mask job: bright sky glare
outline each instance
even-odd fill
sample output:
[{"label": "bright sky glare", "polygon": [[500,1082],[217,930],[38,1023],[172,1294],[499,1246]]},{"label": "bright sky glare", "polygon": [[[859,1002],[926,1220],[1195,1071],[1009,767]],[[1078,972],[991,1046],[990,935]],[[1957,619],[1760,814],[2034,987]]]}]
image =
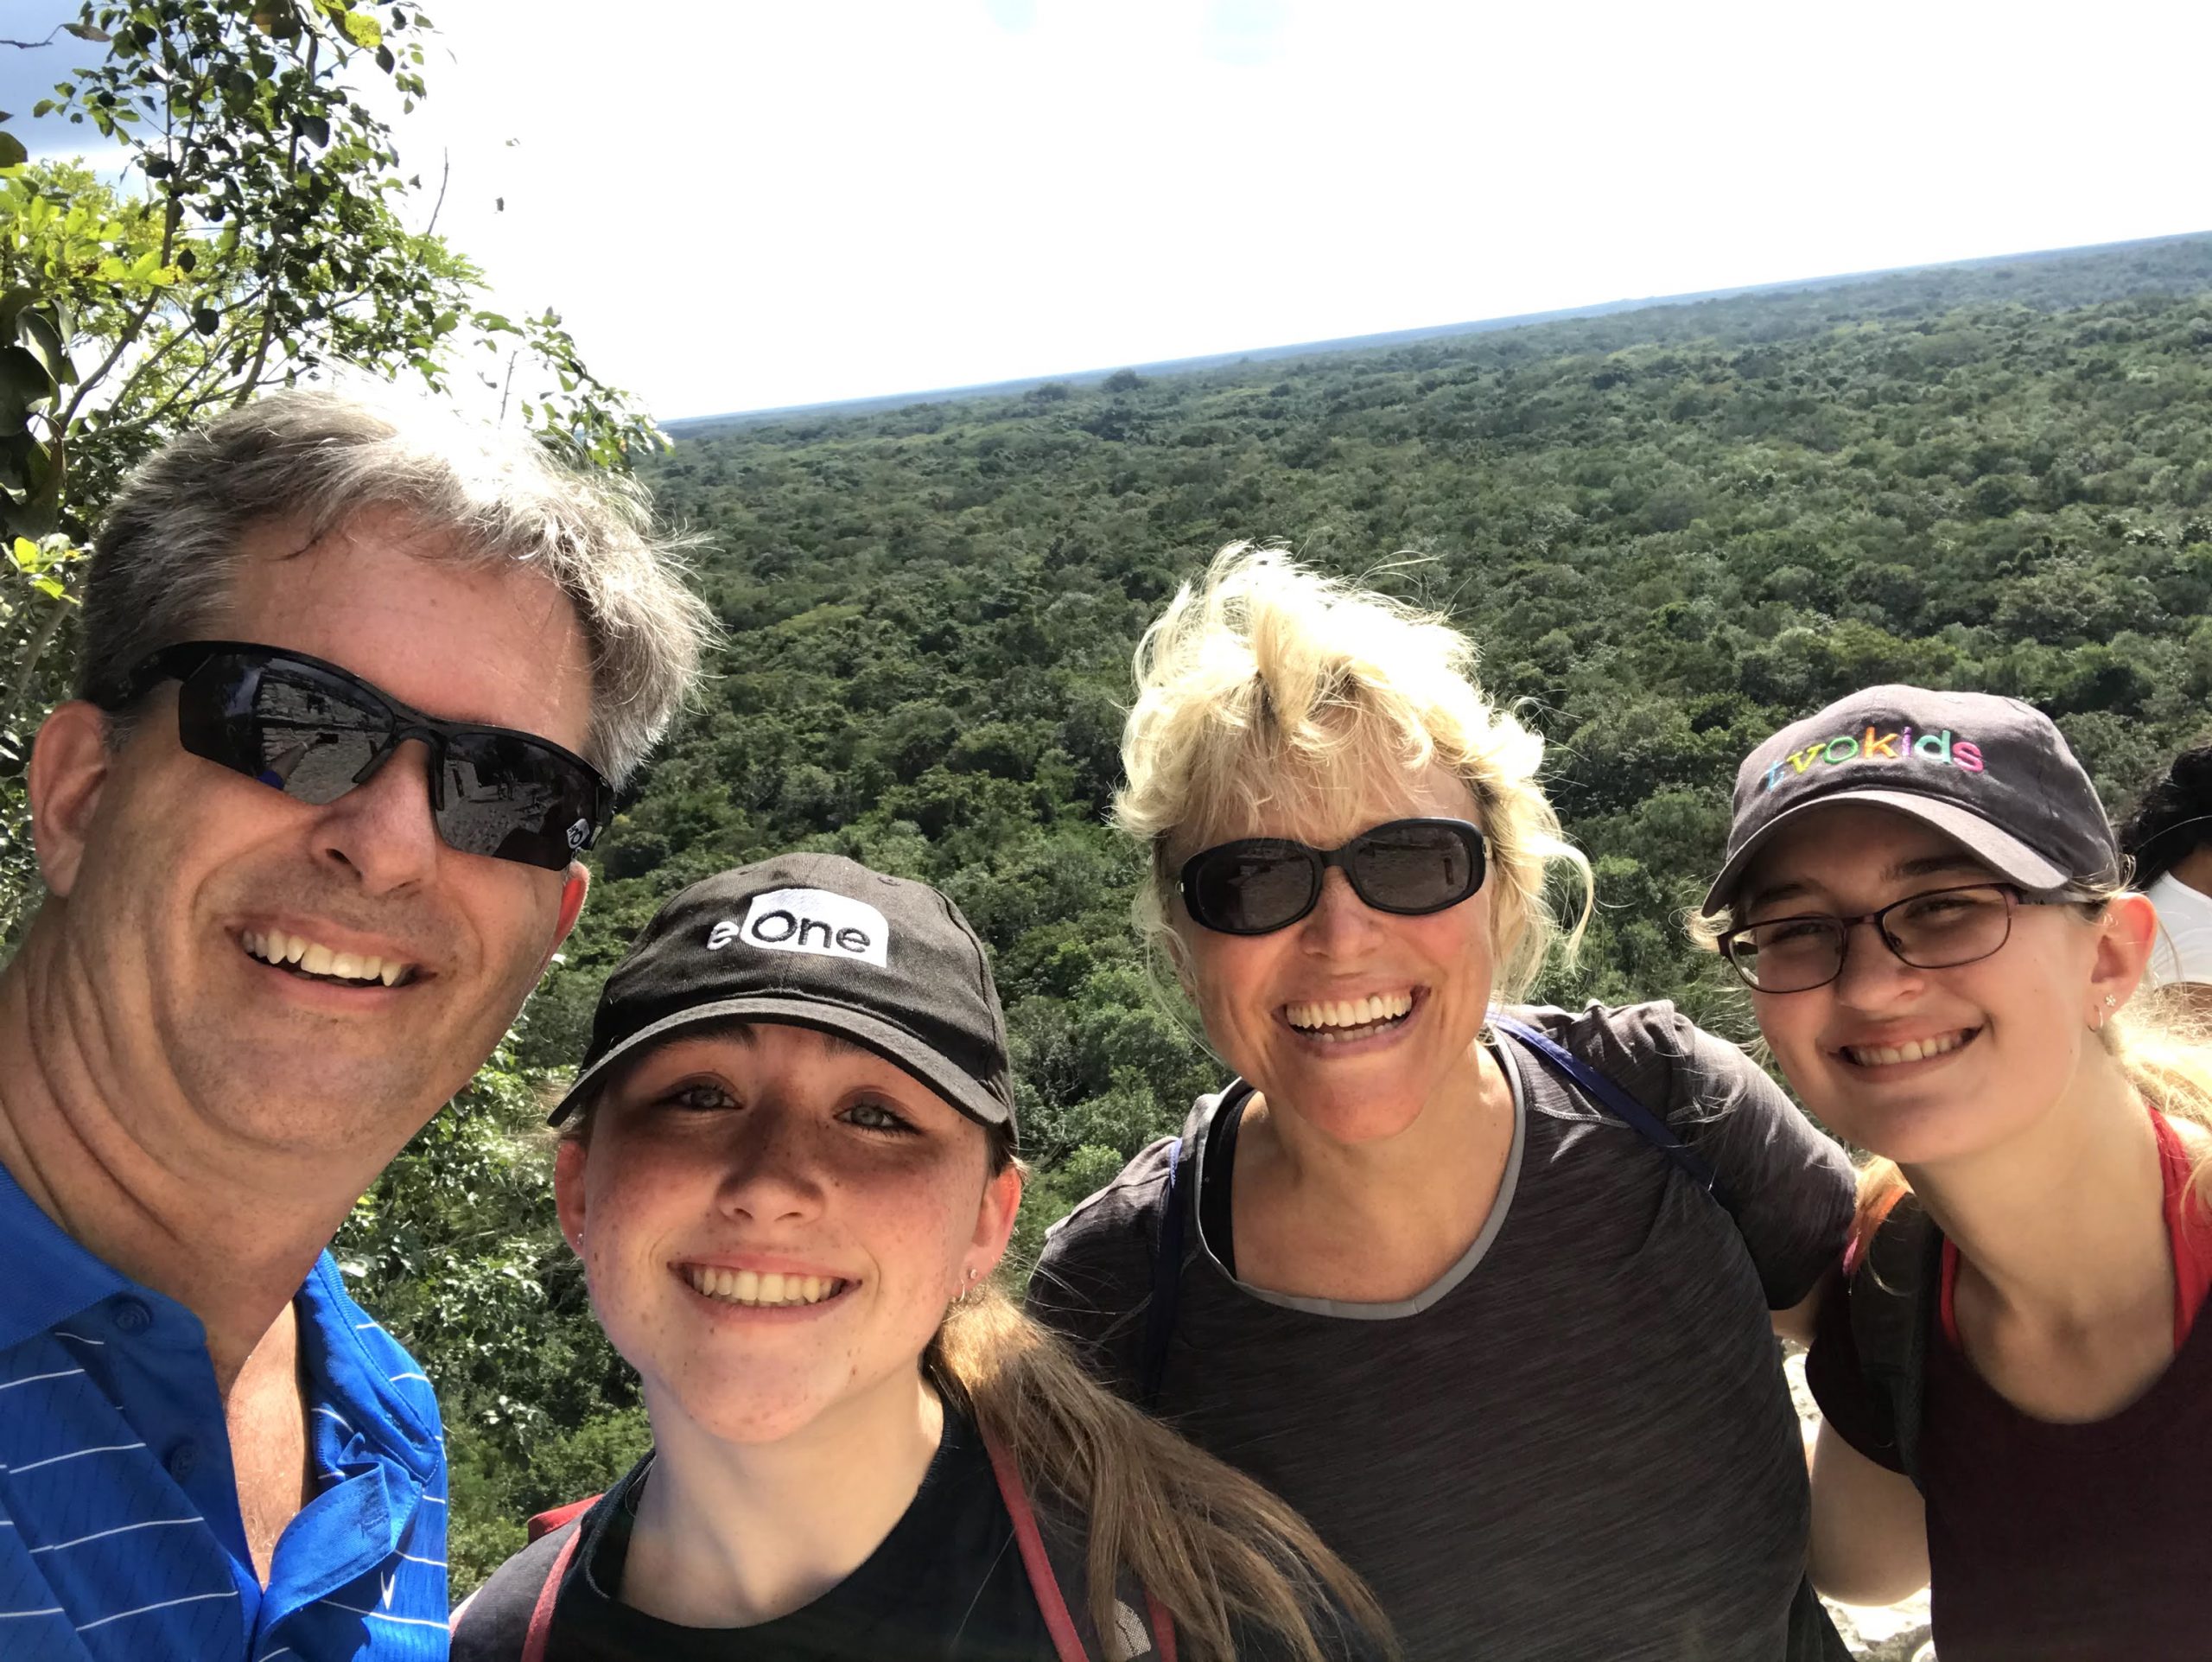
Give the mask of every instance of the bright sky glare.
[{"label": "bright sky glare", "polygon": [[403,156],[434,185],[443,151],[453,169],[441,226],[514,306],[556,306],[598,373],[639,392],[663,418],[959,385],[1740,284],[2212,228],[2199,80],[2212,51],[2212,7],[2193,0],[2061,7],[2038,0],[1683,1],[1510,6],[1473,0],[671,0],[634,10],[585,0],[438,0],[429,100],[400,124]]}]

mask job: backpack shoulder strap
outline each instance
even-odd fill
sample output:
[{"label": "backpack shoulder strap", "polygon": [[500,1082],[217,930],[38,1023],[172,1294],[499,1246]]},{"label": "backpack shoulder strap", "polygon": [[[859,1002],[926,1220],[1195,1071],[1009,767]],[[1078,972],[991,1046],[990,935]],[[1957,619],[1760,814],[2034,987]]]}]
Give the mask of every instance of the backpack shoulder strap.
[{"label": "backpack shoulder strap", "polygon": [[1493,1010],[1490,1025],[1517,1040],[1552,1069],[1564,1076],[1664,1155],[1727,1211],[1734,1212],[1733,1204],[1707,1162],[1684,1144],[1662,1119],[1610,1079],[1531,1026]]},{"label": "backpack shoulder strap", "polygon": [[[1202,1130],[1201,1117],[1194,1111],[1182,1134],[1171,1141],[1167,1149],[1168,1169],[1154,1240],[1151,1296],[1147,1302],[1137,1380],[1137,1404],[1148,1413],[1156,1411],[1179,1303],[1181,1277],[1185,1262],[1188,1216],[1197,1210],[1197,1199],[1189,1190],[1196,1141]],[[1239,1078],[1223,1092],[1210,1119],[1238,1109],[1254,1092],[1252,1086]]]},{"label": "backpack shoulder strap", "polygon": [[1920,1483],[1918,1442],[1924,1398],[1926,1359],[1940,1299],[1942,1234],[1914,1195],[1901,1196],[1869,1241],[1849,1283],[1850,1324],[1862,1379],[1886,1416],[1901,1467],[1917,1487]]},{"label": "backpack shoulder strap", "polygon": [[[1148,1591],[1116,1588],[1115,1632],[1102,1636],[1094,1633],[1089,1607],[1085,1544],[1069,1531],[1043,1525],[1009,1451],[992,1431],[981,1430],[1001,1495],[1009,1514],[1027,1576],[1052,1640],[1058,1662],[1178,1662],[1173,1621]],[[1143,1605],[1145,1615],[1137,1614],[1137,1603]]]},{"label": "backpack shoulder strap", "polygon": [[561,1584],[576,1551],[582,1532],[580,1525],[571,1525],[533,1604],[520,1662],[545,1662]]},{"label": "backpack shoulder strap", "polygon": [[1179,1302],[1185,1231],[1184,1184],[1186,1138],[1179,1136],[1169,1144],[1167,1179],[1163,1190],[1162,1210],[1154,1243],[1151,1296],[1147,1303],[1137,1385],[1139,1404],[1149,1413],[1156,1409]]},{"label": "backpack shoulder strap", "polygon": [[450,1652],[456,1662],[544,1662],[559,1589],[572,1564],[582,1527],[581,1519],[572,1519],[532,1542],[503,1564],[453,1614]]}]

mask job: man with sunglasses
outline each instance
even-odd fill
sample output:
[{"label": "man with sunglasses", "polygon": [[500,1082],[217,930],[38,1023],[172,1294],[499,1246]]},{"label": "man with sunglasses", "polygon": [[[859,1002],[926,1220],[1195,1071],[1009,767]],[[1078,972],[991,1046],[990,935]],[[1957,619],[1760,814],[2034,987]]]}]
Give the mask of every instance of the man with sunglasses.
[{"label": "man with sunglasses", "polygon": [[27,778],[48,895],[0,990],[0,1651],[11,1659],[441,1657],[445,1646],[445,1468],[435,1403],[420,1369],[346,1295],[324,1247],[362,1190],[491,1052],[583,903],[588,849],[620,782],[672,714],[704,638],[703,617],[632,498],[559,468],[531,442],[474,433],[436,416],[301,392],[233,411],[155,456],[128,484],[99,536],[86,593],[82,692],[41,728]]}]

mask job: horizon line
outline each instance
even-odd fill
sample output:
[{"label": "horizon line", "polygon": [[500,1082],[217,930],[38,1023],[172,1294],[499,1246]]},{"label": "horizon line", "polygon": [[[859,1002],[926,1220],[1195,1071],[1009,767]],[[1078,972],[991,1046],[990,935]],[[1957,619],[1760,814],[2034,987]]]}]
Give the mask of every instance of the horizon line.
[{"label": "horizon line", "polygon": [[1882,267],[1658,296],[1629,296],[1573,306],[1285,343],[985,381],[671,417],[659,423],[670,432],[721,423],[899,407],[1023,391],[1055,382],[1081,387],[1125,372],[1155,376],[1186,373],[1249,360],[1350,350],[1478,332],[1496,332],[1610,314],[1878,280],[1881,278],[2154,246],[2211,238],[2212,228],[2099,243],[2014,252],[1902,266]]}]

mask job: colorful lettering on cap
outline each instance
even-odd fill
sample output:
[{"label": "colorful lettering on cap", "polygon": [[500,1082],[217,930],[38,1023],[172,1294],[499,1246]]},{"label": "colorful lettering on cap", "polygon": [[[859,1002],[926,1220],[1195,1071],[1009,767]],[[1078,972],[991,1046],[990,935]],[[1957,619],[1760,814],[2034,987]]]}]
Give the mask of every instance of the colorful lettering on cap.
[{"label": "colorful lettering on cap", "polygon": [[1785,779],[1802,774],[1816,766],[1840,767],[1855,762],[1889,765],[1922,764],[1953,767],[1970,774],[1984,774],[1987,767],[1979,746],[1970,741],[1957,739],[1950,729],[1916,735],[1909,726],[1886,733],[1870,724],[1860,734],[1845,733],[1790,753],[1767,769],[1764,789],[1772,791]]},{"label": "colorful lettering on cap", "polygon": [[864,902],[818,888],[787,888],[754,895],[741,925],[723,919],[709,932],[708,950],[718,952],[735,941],[769,950],[855,958],[887,968],[888,925],[882,913]]}]

